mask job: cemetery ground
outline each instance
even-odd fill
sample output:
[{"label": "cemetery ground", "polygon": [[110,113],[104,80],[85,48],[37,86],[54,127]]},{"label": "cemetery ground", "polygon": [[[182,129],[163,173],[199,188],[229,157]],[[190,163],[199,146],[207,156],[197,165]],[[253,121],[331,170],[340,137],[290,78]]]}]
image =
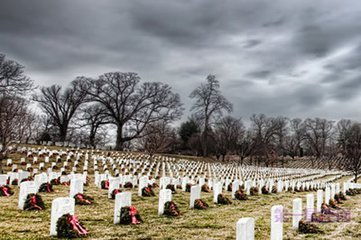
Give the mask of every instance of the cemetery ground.
[{"label": "cemetery ground", "polygon": [[[249,196],[248,201],[232,200],[232,205],[218,205],[213,203],[213,193],[201,192],[202,198],[211,206],[206,210],[189,209],[189,203],[190,193],[177,189],[177,193],[173,195],[173,200],[178,206],[182,215],[178,217],[172,217],[158,216],[158,202],[159,188],[155,188],[155,197],[138,197],[137,188],[123,191],[132,191],[132,203],[138,210],[144,222],[138,225],[113,225],[114,200],[108,199],[108,191],[100,189],[94,183],[93,171],[89,171],[89,185],[84,187],[84,193],[94,198],[96,204],[80,206],[76,204],[75,213],[79,219],[89,231],[90,235],[85,239],[214,239],[235,239],[236,233],[236,223],[240,218],[251,217],[255,218],[255,239],[270,239],[271,207],[275,205],[280,205],[284,206],[285,219],[283,230],[283,239],[361,239],[361,195],[351,196],[339,206],[351,211],[351,221],[342,223],[318,223],[317,226],[325,232],[321,234],[301,234],[292,228],[292,199],[302,198],[304,209],[306,205],[306,194],[311,193],[316,194],[316,191],[271,193],[266,195]],[[12,186],[15,194],[9,197],[0,197],[0,239],[52,239],[49,235],[51,203],[55,198],[69,196],[69,186],[55,184],[53,193],[39,193],[44,201],[47,208],[43,211],[23,211],[18,209],[19,187]],[[344,176],[335,181],[340,183],[349,180],[351,176]],[[19,163],[20,155],[16,153],[11,156],[15,163]],[[231,193],[223,189],[223,193],[231,200]],[[315,180],[320,180],[335,176],[330,174]],[[11,171],[11,167],[6,167],[5,171]],[[198,161],[193,157],[192,160]]]},{"label": "cemetery ground", "polygon": [[[213,193],[202,193],[202,197],[211,207],[206,210],[189,210],[189,193],[179,191],[172,197],[180,208],[182,215],[176,218],[162,217],[158,216],[157,211],[158,197],[138,197],[135,189],[132,193],[132,202],[138,209],[144,222],[139,225],[113,225],[113,216],[114,200],[107,199],[107,191],[98,189],[95,185],[91,184],[85,188],[86,194],[95,198],[96,205],[75,207],[75,212],[90,232],[88,239],[235,239],[236,227],[237,220],[242,217],[254,217],[256,221],[255,228],[256,239],[269,239],[270,231],[270,209],[272,205],[280,204],[284,206],[287,214],[292,212],[292,198],[301,197],[304,201],[306,193],[285,193],[251,196],[245,201],[233,200],[231,205],[217,205],[212,203]],[[18,190],[14,187],[16,192],[12,197],[0,198],[0,239],[49,239],[50,209],[52,200],[57,197],[68,196],[69,186],[56,185],[53,193],[40,193],[48,209],[41,211],[22,211],[17,208]],[[321,223],[317,225],[326,232],[322,234],[300,234],[293,230],[291,220],[287,220],[284,224],[284,239],[361,239],[361,233],[361,196],[357,195],[344,202],[341,206],[352,210],[352,221],[345,223]],[[226,192],[227,196],[230,197],[230,193]]]},{"label": "cemetery ground", "polygon": [[[288,192],[275,194],[251,196],[245,201],[233,200],[231,205],[217,205],[212,203],[213,193],[202,193],[202,197],[211,207],[206,210],[189,210],[189,193],[178,190],[177,194],[173,194],[173,199],[178,205],[182,215],[175,218],[157,216],[158,188],[155,197],[138,197],[136,190],[132,190],[132,202],[138,209],[144,221],[141,225],[113,225],[113,216],[114,200],[107,199],[107,190],[101,190],[95,186],[93,177],[91,177],[89,186],[85,186],[85,194],[94,197],[96,204],[88,206],[76,206],[75,212],[90,232],[88,239],[235,239],[236,225],[237,220],[242,217],[254,217],[256,222],[255,227],[256,239],[269,239],[270,233],[270,210],[271,206],[280,204],[284,206],[286,214],[292,212],[292,200],[298,197],[302,198],[304,202],[307,192],[295,193]],[[49,232],[51,201],[57,197],[68,196],[69,186],[56,185],[53,193],[40,193],[47,207],[46,211],[22,211],[17,208],[18,188],[13,186],[15,193],[12,197],[0,198],[0,239],[49,239]],[[322,234],[298,234],[292,227],[291,218],[284,223],[284,239],[361,239],[361,196],[357,195],[342,203],[341,207],[351,209],[352,215],[351,222],[341,223],[321,223],[317,225],[325,232]],[[231,192],[224,192],[229,198]]]}]

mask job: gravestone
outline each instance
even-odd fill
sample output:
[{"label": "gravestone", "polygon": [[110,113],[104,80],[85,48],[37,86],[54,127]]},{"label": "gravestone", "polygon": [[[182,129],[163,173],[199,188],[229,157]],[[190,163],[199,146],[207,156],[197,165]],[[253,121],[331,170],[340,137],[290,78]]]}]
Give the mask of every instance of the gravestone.
[{"label": "gravestone", "polygon": [[317,190],[317,195],[316,208],[316,212],[319,212],[317,213],[321,212],[321,206],[323,202],[323,190],[319,189],[321,190]]},{"label": "gravestone", "polygon": [[234,182],[233,180],[232,187],[232,199],[235,199],[235,192],[239,190],[239,182],[240,181],[236,180]]},{"label": "gravestone", "polygon": [[254,218],[242,218],[238,220],[236,226],[236,240],[254,240],[254,233],[255,223]]},{"label": "gravestone", "polygon": [[74,215],[75,213],[75,199],[68,197],[60,197],[58,198],[57,198],[52,201],[51,214],[50,234],[51,236],[55,236],[57,235],[56,226],[58,219],[64,215],[65,214],[69,214]]},{"label": "gravestone", "polygon": [[29,194],[34,193],[32,194],[36,194],[38,189],[36,183],[33,181],[26,181],[21,183],[20,184],[20,188],[18,204],[18,208],[22,210],[24,209],[24,206],[26,198],[28,195]]},{"label": "gravestone", "polygon": [[292,225],[294,229],[298,229],[299,223],[299,222],[302,218],[302,199],[300,198],[298,198],[293,200],[293,204],[292,221]]},{"label": "gravestone", "polygon": [[271,208],[271,240],[282,240],[283,238],[283,206],[281,205],[276,205]]},{"label": "gravestone", "polygon": [[213,201],[214,203],[218,203],[218,195],[222,193],[222,183],[220,182],[218,182],[214,184],[213,193]]},{"label": "gravestone", "polygon": [[163,215],[164,211],[164,206],[166,202],[171,201],[172,201],[172,191],[169,189],[161,189],[159,192],[159,200],[158,211],[158,215]]},{"label": "gravestone", "polygon": [[7,184],[8,175],[4,174],[0,174],[0,186],[4,185],[8,185]]},{"label": "gravestone", "polygon": [[121,208],[124,207],[130,207],[131,205],[131,192],[121,192],[123,193],[118,193],[115,198],[114,216],[114,224],[119,224],[120,222],[120,216]]},{"label": "gravestone", "polygon": [[83,180],[80,178],[72,178],[70,182],[70,193],[69,195],[72,199],[76,194],[81,193],[82,195],[83,191]]},{"label": "gravestone", "polygon": [[307,221],[311,221],[312,214],[314,213],[314,196],[311,192],[311,194],[307,194],[306,197],[306,219]]},{"label": "gravestone", "polygon": [[191,187],[190,200],[190,209],[193,209],[194,207],[195,200],[200,199],[201,197],[201,187],[198,185],[194,186]]},{"label": "gravestone", "polygon": [[143,176],[141,177],[140,177],[139,181],[138,192],[138,196],[142,196],[142,190],[143,188],[148,186],[148,178],[147,176]]},{"label": "gravestone", "polygon": [[331,197],[330,187],[328,185],[325,190],[325,203],[328,204],[329,204]]},{"label": "gravestone", "polygon": [[114,178],[109,178],[109,183],[108,196],[109,200],[112,196],[111,197],[113,190],[118,189],[119,189],[120,185],[120,178],[118,177]]}]

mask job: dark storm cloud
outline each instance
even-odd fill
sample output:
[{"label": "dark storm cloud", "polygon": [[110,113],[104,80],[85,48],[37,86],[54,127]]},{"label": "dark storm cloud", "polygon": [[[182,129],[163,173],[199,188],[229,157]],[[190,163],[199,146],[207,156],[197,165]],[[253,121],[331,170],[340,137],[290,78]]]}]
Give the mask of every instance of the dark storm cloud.
[{"label": "dark storm cloud", "polygon": [[[136,71],[145,80],[168,82],[181,96],[187,108],[191,105],[189,94],[210,72],[220,79],[223,93],[234,103],[235,114],[247,118],[253,113],[263,112],[267,114],[300,117],[317,116],[334,118],[351,117],[361,117],[359,113],[354,113],[360,99],[361,81],[361,3],[356,0],[351,1],[325,0],[317,1],[261,0],[243,1],[231,0],[219,1],[213,0],[185,1],[157,0],[135,0],[129,1],[107,0],[102,1],[88,0],[59,0],[55,1],[41,0],[2,0],[0,4],[0,51],[25,65],[27,73],[40,85],[59,83],[66,84],[79,75],[96,76],[109,71]],[[340,109],[337,113],[333,109]]]}]

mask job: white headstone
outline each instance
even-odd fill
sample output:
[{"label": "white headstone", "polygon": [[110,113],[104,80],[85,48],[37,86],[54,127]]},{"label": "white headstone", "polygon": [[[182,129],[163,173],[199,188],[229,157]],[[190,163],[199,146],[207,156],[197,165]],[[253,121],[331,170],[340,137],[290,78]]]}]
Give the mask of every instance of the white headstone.
[{"label": "white headstone", "polygon": [[143,188],[148,186],[148,176],[144,176],[140,177],[139,181],[138,192],[138,196],[142,196],[142,190]]},{"label": "white headstone", "polygon": [[38,189],[37,186],[34,181],[26,181],[21,183],[20,184],[20,188],[18,204],[18,208],[22,210],[24,209],[24,204],[27,196],[32,193],[35,194],[36,194]]},{"label": "white headstone", "polygon": [[218,182],[214,184],[213,191],[213,201],[214,203],[218,203],[218,195],[222,193],[222,183],[220,182]]},{"label": "white headstone", "polygon": [[299,222],[302,218],[302,199],[300,198],[298,198],[293,200],[293,204],[292,221],[292,225],[294,229],[298,229],[299,223]]},{"label": "white headstone", "polygon": [[115,198],[114,216],[114,224],[116,224],[120,223],[120,212],[122,207],[127,207],[131,206],[131,192],[121,192],[123,193],[118,193]]},{"label": "white headstone", "polygon": [[73,178],[72,180],[71,178],[70,185],[70,193],[69,195],[72,199],[76,194],[81,193],[81,194],[83,193],[83,189],[84,183],[83,185],[83,180],[79,178]]},{"label": "white headstone", "polygon": [[325,190],[325,203],[328,204],[329,204],[331,197],[330,187],[328,185]]},{"label": "white headstone", "polygon": [[236,226],[236,240],[254,240],[254,233],[255,223],[254,218],[242,218],[238,220]]},{"label": "white headstone", "polygon": [[65,214],[69,214],[74,215],[75,209],[75,199],[68,197],[59,197],[61,198],[57,198],[52,201],[51,215],[50,234],[51,236],[55,236],[57,235],[56,226],[58,219]]},{"label": "white headstone", "polygon": [[110,199],[111,197],[111,193],[112,195],[113,190],[118,189],[119,189],[120,185],[120,178],[118,177],[114,178],[110,178],[109,181],[108,197]]},{"label": "white headstone", "polygon": [[316,206],[316,210],[318,213],[321,212],[321,206],[323,202],[323,190],[319,189],[321,190],[317,190],[317,197]]},{"label": "white headstone", "polygon": [[271,240],[282,240],[283,238],[283,206],[281,205],[276,205],[271,208]]},{"label": "white headstone", "polygon": [[0,186],[4,185],[8,185],[7,184],[8,175],[4,174],[0,174]]},{"label": "white headstone", "polygon": [[164,207],[165,203],[172,200],[172,191],[169,189],[161,189],[159,192],[159,200],[158,211],[158,215],[163,215],[164,211]]},{"label": "white headstone", "polygon": [[190,198],[190,209],[193,209],[194,207],[195,200],[196,200],[201,198],[201,187],[198,185],[194,186],[191,187]]},{"label": "white headstone", "polygon": [[311,221],[312,214],[314,213],[314,196],[311,192],[311,194],[307,194],[306,197],[306,219],[307,221]]},{"label": "white headstone", "polygon": [[235,192],[239,190],[239,182],[240,181],[236,180],[234,182],[233,180],[232,187],[232,199],[235,199]]}]

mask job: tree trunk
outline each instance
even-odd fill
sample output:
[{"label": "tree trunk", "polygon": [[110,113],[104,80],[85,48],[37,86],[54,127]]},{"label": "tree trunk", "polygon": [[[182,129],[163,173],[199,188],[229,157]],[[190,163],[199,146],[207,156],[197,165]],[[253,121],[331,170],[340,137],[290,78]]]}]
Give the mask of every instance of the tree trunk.
[{"label": "tree trunk", "polygon": [[63,126],[59,128],[59,139],[61,142],[65,142],[66,141],[67,133],[67,129],[68,127],[67,126]]},{"label": "tree trunk", "polygon": [[123,127],[122,125],[118,125],[117,128],[117,132],[116,143],[115,150],[119,151],[123,151],[124,146],[122,145],[124,145],[124,141],[122,135]]},{"label": "tree trunk", "polygon": [[358,172],[355,172],[354,177],[355,175],[354,183],[357,183],[358,177]]},{"label": "tree trunk", "polygon": [[203,157],[209,156],[208,155],[208,151],[207,147],[208,141],[207,142],[208,138],[207,139],[208,132],[207,134],[208,129],[206,127],[202,135],[202,142],[201,146],[202,144]]}]

